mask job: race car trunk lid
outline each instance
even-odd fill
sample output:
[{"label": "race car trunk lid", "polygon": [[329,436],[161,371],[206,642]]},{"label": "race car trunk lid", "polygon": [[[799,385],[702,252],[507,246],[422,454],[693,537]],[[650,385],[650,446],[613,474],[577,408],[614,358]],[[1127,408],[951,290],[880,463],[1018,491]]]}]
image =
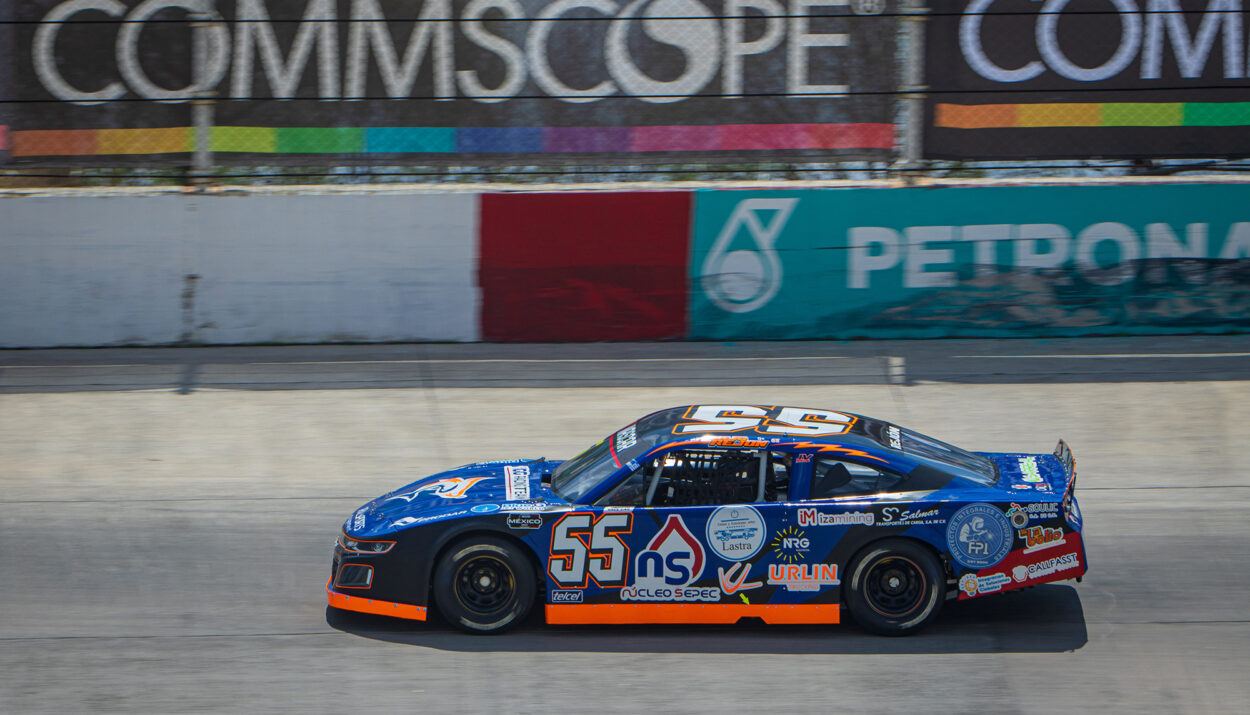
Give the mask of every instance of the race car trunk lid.
[{"label": "race car trunk lid", "polygon": [[1003,453],[989,455],[999,469],[999,487],[1022,493],[1020,498],[1059,499],[1070,486],[1069,471],[1056,455]]}]

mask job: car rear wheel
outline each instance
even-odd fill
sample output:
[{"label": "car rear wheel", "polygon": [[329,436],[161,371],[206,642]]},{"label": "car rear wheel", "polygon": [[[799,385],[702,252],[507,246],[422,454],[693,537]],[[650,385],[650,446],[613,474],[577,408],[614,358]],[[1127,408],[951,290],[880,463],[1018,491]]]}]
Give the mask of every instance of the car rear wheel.
[{"label": "car rear wheel", "polygon": [[900,539],[891,539],[871,544],[853,560],[849,570],[850,578],[846,599],[851,615],[865,629],[878,634],[893,636],[911,634],[923,628],[938,614],[944,601],[945,578],[938,560],[929,550],[914,542]]},{"label": "car rear wheel", "polygon": [[460,629],[473,633],[499,633],[509,629],[526,618],[534,602],[536,585],[534,572],[520,547],[504,539],[482,536],[459,542],[447,551],[436,567],[433,586],[435,599],[444,617]]}]

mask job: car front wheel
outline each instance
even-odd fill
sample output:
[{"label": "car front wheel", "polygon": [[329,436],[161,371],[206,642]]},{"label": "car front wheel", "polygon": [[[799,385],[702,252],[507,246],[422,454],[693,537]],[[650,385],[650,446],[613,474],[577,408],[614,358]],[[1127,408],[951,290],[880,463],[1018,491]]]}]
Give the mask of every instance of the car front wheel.
[{"label": "car front wheel", "polygon": [[923,546],[907,540],[891,539],[870,545],[853,560],[849,571],[850,579],[846,600],[852,616],[865,629],[878,634],[892,636],[911,634],[923,628],[938,614],[944,601],[945,580],[942,569],[935,556]]},{"label": "car front wheel", "polygon": [[486,634],[506,631],[525,619],[533,604],[536,589],[534,572],[520,547],[504,539],[482,536],[459,542],[448,550],[436,567],[433,586],[435,599],[443,615],[450,623],[467,632]]}]

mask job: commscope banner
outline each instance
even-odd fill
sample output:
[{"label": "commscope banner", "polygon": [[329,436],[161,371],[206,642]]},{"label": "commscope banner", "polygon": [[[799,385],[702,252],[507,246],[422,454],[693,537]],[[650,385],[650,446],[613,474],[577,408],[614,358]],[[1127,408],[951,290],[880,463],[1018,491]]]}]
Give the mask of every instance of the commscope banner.
[{"label": "commscope banner", "polygon": [[696,193],[691,256],[690,337],[697,339],[802,339],[1061,336],[1245,331],[1250,323],[1250,186],[1205,184],[1183,185],[814,190],[754,192],[704,191]]},{"label": "commscope banner", "polygon": [[1172,158],[1250,156],[1250,59],[1247,50],[1250,17],[1239,0],[932,0],[926,39],[926,82],[929,87],[924,155],[936,159]]},{"label": "commscope banner", "polygon": [[[410,157],[553,155],[766,156],[890,158],[894,150],[892,102],[897,63],[892,0],[296,0],[23,0],[15,5],[12,41],[0,45],[15,81],[5,99],[18,99],[13,124],[15,160],[133,155],[140,161],[191,151],[189,98],[200,89],[216,92],[212,151],[272,163],[342,153],[370,161]],[[209,13],[200,73],[193,72],[192,11]]]}]

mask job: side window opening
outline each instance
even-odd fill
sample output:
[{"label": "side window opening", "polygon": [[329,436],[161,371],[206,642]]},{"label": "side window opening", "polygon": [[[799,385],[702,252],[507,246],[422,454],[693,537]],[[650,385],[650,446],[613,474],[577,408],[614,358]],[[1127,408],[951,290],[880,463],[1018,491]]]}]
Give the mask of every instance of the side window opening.
[{"label": "side window opening", "polygon": [[901,475],[846,461],[827,458],[818,458],[813,466],[810,499],[827,499],[845,496],[873,494],[893,490],[903,480]]},{"label": "side window opening", "polygon": [[703,449],[677,450],[641,466],[610,492],[595,503],[601,506],[688,506],[783,501],[788,498],[792,455],[779,452]]}]

